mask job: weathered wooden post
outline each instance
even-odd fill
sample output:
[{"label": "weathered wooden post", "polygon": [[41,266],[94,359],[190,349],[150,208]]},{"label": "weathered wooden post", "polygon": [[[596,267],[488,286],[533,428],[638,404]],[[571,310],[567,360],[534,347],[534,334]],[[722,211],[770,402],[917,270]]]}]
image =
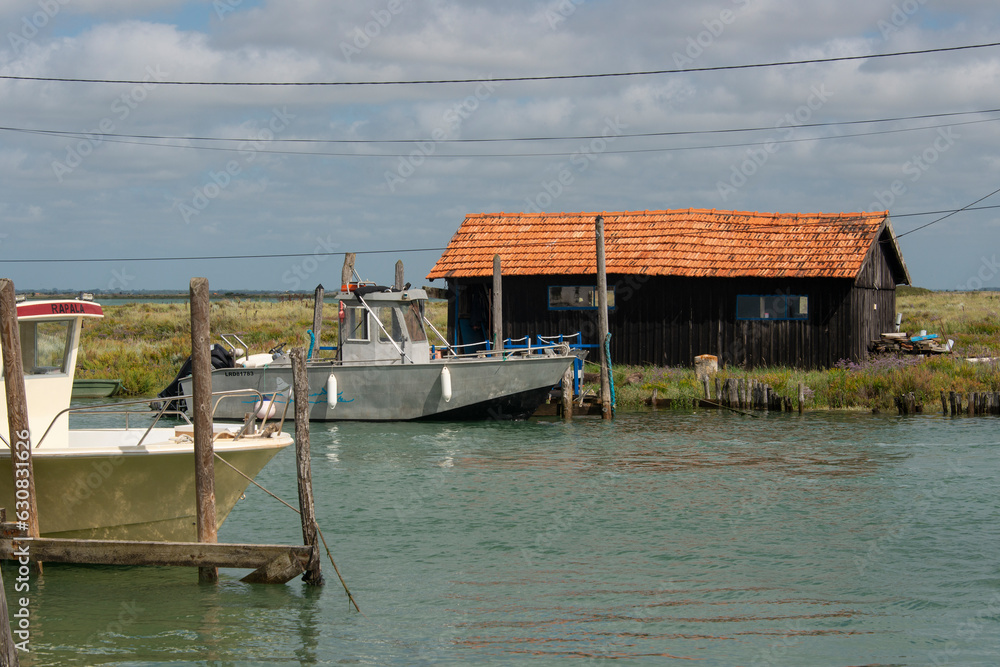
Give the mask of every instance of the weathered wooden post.
[{"label": "weathered wooden post", "polygon": [[303,579],[306,583],[318,586],[324,583],[320,565],[320,554],[311,477],[309,406],[309,383],[304,349],[300,348],[293,348],[290,353],[292,365],[294,403],[295,403],[295,440],[299,504],[304,545],[312,547],[312,553]]},{"label": "weathered wooden post", "polygon": [[5,591],[2,580],[0,578],[0,667],[19,667],[19,661],[17,650],[12,634]]},{"label": "weathered wooden post", "polygon": [[561,403],[562,417],[564,421],[568,421],[572,420],[573,414],[573,380],[574,364],[571,363],[564,373],[561,382]]},{"label": "weathered wooden post", "polygon": [[[217,535],[212,421],[211,416],[211,395],[212,391],[210,345],[210,307],[208,279],[195,277],[190,282],[191,338],[192,345],[191,366],[193,391],[192,408],[194,435],[194,445],[197,530],[198,542],[214,543],[218,541]],[[199,581],[205,583],[217,582],[218,578],[217,567],[201,566],[199,570]]]},{"label": "weathered wooden post", "polygon": [[605,349],[605,343],[609,330],[605,247],[604,236],[604,221],[602,216],[595,216],[597,289],[598,303],[598,341],[601,366],[601,394],[602,418],[607,420],[612,418],[611,392],[610,385],[609,363]]},{"label": "weathered wooden post", "polygon": [[342,290],[346,291],[350,282],[352,281],[354,272],[354,267],[356,259],[356,253],[345,253],[344,263],[342,269]]},{"label": "weathered wooden post", "polygon": [[312,330],[314,337],[314,342],[311,357],[319,357],[320,341],[324,303],[324,288],[322,284],[318,284],[314,293],[314,309]]},{"label": "weathered wooden post", "polygon": [[404,266],[402,260],[397,260],[395,265],[394,288],[401,291],[404,287]]},{"label": "weathered wooden post", "polygon": [[799,382],[798,385],[798,410],[799,414],[803,414],[804,406],[805,395],[804,388],[804,383]]},{"label": "weathered wooden post", "polygon": [[21,490],[26,493],[27,509],[13,508],[15,520],[19,523],[27,524],[27,536],[39,537],[39,521],[33,471],[31,436],[27,408],[27,401],[16,308],[15,286],[9,279],[0,279],[0,345],[2,352],[7,404],[9,442],[11,449],[12,487],[18,491],[16,498],[22,500]]},{"label": "weathered wooden post", "polygon": [[499,254],[495,254],[493,258],[493,285],[492,308],[492,320],[493,326],[492,337],[494,350],[499,351],[503,350],[502,325],[502,279],[501,258]]}]

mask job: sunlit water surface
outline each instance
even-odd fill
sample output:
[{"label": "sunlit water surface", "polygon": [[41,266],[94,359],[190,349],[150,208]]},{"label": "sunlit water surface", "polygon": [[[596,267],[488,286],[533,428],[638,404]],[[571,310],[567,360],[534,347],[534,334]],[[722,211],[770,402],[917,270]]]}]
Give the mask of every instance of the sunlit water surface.
[{"label": "sunlit water surface", "polygon": [[[21,656],[25,665],[269,664],[466,664],[598,660],[713,665],[996,665],[1000,659],[1000,467],[997,419],[901,418],[855,414],[769,415],[758,419],[726,412],[620,414],[612,424],[594,420],[496,424],[312,424],[312,465],[319,521],[338,566],[364,614],[354,613],[328,560],[324,560],[326,587],[243,585],[243,571],[223,570],[220,585],[198,585],[195,569],[46,566],[44,576],[30,584],[31,652]],[[302,538],[296,515],[252,486],[219,532],[221,542],[294,543]],[[263,485],[295,504],[295,452],[284,450],[257,478]],[[14,599],[10,565],[3,571],[9,600]]]}]

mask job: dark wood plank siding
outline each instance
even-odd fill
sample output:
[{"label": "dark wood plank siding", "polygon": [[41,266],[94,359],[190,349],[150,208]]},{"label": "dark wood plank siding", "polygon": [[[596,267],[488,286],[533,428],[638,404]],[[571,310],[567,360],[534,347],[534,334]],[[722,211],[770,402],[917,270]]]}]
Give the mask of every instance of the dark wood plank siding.
[{"label": "dark wood plank siding", "polygon": [[[861,360],[867,356],[867,345],[883,331],[891,331],[895,310],[895,295],[892,272],[877,243],[857,279],[751,279],[656,277],[609,275],[608,280],[616,289],[616,307],[609,315],[612,359],[615,364],[649,364],[665,366],[691,366],[696,355],[715,354],[723,365],[746,367],[782,365],[804,368],[828,368],[842,359]],[[504,277],[504,336],[513,337],[583,333],[585,343],[598,344],[596,310],[548,310],[549,285],[593,285],[593,276]],[[771,294],[807,295],[809,312],[808,320],[736,320],[736,296]],[[488,280],[464,280],[450,281],[451,288],[489,290]],[[454,306],[449,309],[449,331],[454,331]]]}]

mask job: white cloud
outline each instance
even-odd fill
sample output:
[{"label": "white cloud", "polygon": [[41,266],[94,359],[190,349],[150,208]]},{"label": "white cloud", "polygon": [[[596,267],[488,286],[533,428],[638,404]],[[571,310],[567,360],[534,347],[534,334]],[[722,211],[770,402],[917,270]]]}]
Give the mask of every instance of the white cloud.
[{"label": "white cloud", "polygon": [[[487,91],[478,84],[338,87],[237,87],[153,85],[156,78],[208,81],[338,81],[470,78],[671,69],[679,57],[698,67],[826,57],[997,41],[997,15],[979,2],[960,2],[898,14],[899,2],[794,3],[789,0],[724,0],[710,4],[581,2],[554,24],[549,18],[561,3],[467,1],[330,3],[320,0],[237,5],[220,19],[207,2],[202,15],[183,2],[143,4],[75,0],[24,43],[0,42],[0,74],[21,76],[150,79],[147,86],[0,80],[6,127],[91,131],[110,125],[114,133],[193,137],[208,136],[355,139],[518,137],[598,134],[615,117],[632,133],[758,126],[771,129],[757,133],[613,140],[582,167],[571,155],[440,159],[442,153],[587,153],[588,141],[458,144],[262,144],[234,152],[153,147],[89,139],[0,132],[0,206],[5,226],[31,219],[31,230],[11,229],[0,251],[26,256],[65,255],[72,249],[103,256],[206,254],[206,239],[235,254],[254,251],[297,252],[321,235],[332,233],[352,250],[444,246],[466,212],[524,209],[568,164],[573,178],[551,205],[553,210],[696,207],[789,211],[852,210],[869,206],[898,179],[907,187],[889,208],[899,213],[963,206],[995,188],[1000,129],[995,123],[960,126],[956,140],[913,180],[906,162],[934,145],[935,130],[783,144],[725,201],[718,191],[753,147],[652,152],[648,149],[726,144],[902,128],[902,123],[809,130],[773,127],[789,114],[801,124],[997,107],[992,95],[1000,82],[1000,49],[763,69],[569,81],[508,82]],[[957,245],[944,257],[924,250],[936,237],[923,233],[905,237],[903,248],[917,283],[946,288],[947,266],[971,261]],[[212,280],[221,287],[281,287],[282,264],[245,267],[230,261]],[[107,279],[108,267],[48,266],[18,268],[32,287]],[[192,267],[164,265],[137,276],[135,287],[185,286]],[[994,234],[995,215],[962,214],[962,228]],[[294,156],[268,154],[266,150],[403,155],[399,157]],[[205,193],[207,205],[185,221],[178,207]],[[433,253],[408,262],[408,274],[422,275],[434,260]],[[373,272],[391,269],[395,256],[365,256]],[[59,181],[56,164],[71,162],[73,151],[88,153]],[[7,8],[0,17],[15,32],[24,14]],[[408,164],[404,183],[390,190],[386,178]],[[269,123],[282,108],[292,117],[275,133]],[[915,227],[922,218],[899,218],[897,230]]]}]

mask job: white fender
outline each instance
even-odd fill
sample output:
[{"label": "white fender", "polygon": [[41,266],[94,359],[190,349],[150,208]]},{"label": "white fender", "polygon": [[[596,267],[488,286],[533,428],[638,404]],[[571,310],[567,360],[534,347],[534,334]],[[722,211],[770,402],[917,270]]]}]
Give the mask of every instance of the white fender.
[{"label": "white fender", "polygon": [[441,391],[442,397],[446,403],[451,401],[452,395],[452,390],[451,375],[449,370],[446,366],[442,368],[440,379],[441,379]]},{"label": "white fender", "polygon": [[337,395],[338,391],[337,382],[335,375],[332,372],[328,377],[326,384],[328,408],[332,409],[335,408],[337,403]]},{"label": "white fender", "polygon": [[273,395],[270,397],[265,397],[266,402],[256,401],[254,408],[257,418],[261,420],[273,418],[276,413],[275,396]]}]

